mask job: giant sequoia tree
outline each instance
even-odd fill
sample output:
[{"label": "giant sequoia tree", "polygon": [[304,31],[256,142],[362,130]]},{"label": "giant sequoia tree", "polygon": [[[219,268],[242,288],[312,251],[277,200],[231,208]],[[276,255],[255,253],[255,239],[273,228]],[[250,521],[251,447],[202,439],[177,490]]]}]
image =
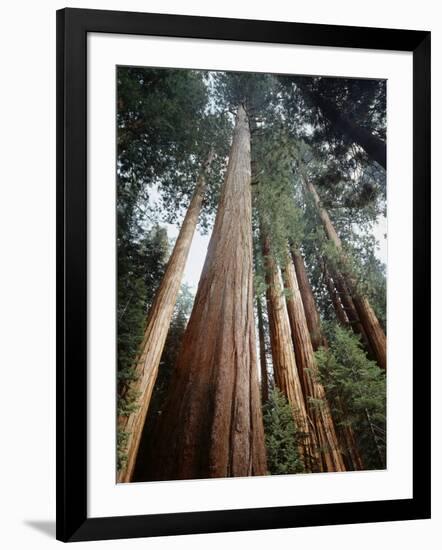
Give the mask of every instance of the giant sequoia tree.
[{"label": "giant sequoia tree", "polygon": [[[385,82],[196,71],[122,68],[119,74],[118,117],[119,408],[118,481],[184,479],[306,472],[358,470],[385,466],[385,375],[386,364],[385,269],[377,254],[374,229],[385,218]],[[196,227],[211,235],[191,313],[174,326],[174,313]],[[170,244],[165,230],[171,222],[179,228],[175,244]]]},{"label": "giant sequoia tree", "polygon": [[[118,173],[120,180],[119,192],[123,197],[119,223],[121,227],[136,225],[137,207],[144,211],[142,203],[150,186],[157,185],[168,203],[177,207],[180,202],[185,204],[191,177],[195,174],[196,182],[176,241],[149,309],[142,340],[137,342],[138,348],[130,357],[132,362],[124,387],[120,393],[120,401],[130,399],[130,406],[119,407],[119,416],[120,462],[118,476],[119,481],[130,481],[134,471],[141,437],[158,371],[158,367],[168,332],[188,255],[201,210],[211,166],[214,161],[215,151],[222,149],[223,136],[222,125],[214,123],[212,116],[202,109],[207,106],[207,96],[202,74],[191,71],[148,71],[128,68],[120,70],[119,89],[119,140]],[[120,240],[120,256],[124,258],[127,253],[123,248],[124,241]],[[183,94],[189,94],[192,101],[186,101]],[[193,123],[196,116],[198,123]],[[218,135],[213,135],[216,128]]]},{"label": "giant sequoia tree", "polygon": [[214,226],[192,313],[184,337],[168,401],[158,425],[157,436],[151,458],[153,479],[172,479],[258,475],[266,474],[266,462],[262,418],[257,373],[255,332],[253,312],[252,245],[250,167],[250,134],[246,110],[239,104],[227,171]]},{"label": "giant sequoia tree", "polygon": [[127,464],[121,470],[119,476],[120,481],[130,480],[134,470],[138,450],[145,421],[158,371],[158,367],[172,317],[193,235],[196,227],[203,199],[206,182],[205,170],[209,169],[213,154],[210,150],[207,160],[198,179],[193,196],[187,211],[180,231],[149,312],[143,338],[136,361],[135,374],[136,379],[130,389],[138,394],[139,408],[128,415],[121,415],[119,421],[119,427],[128,434],[127,441]]}]

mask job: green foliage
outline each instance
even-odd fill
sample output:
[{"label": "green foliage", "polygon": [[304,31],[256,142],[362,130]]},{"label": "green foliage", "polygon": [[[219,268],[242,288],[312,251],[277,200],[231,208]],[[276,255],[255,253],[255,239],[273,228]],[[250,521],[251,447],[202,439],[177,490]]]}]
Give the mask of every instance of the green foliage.
[{"label": "green foliage", "polygon": [[118,95],[117,100],[118,158],[119,170],[122,175],[134,173],[138,185],[158,176],[160,172],[168,172],[178,167],[185,168],[189,153],[198,149],[198,135],[196,122],[203,116],[207,101],[207,91],[204,81],[204,72],[187,70],[122,67],[117,70]]},{"label": "green foliage", "polygon": [[[117,244],[118,255],[117,260],[118,269],[117,288],[118,293],[117,302],[117,413],[124,416],[136,411],[138,407],[137,400],[139,396],[131,387],[131,382],[135,380],[135,362],[143,336],[146,320],[147,311],[153,299],[155,291],[163,274],[169,249],[166,230],[155,225],[151,230],[146,230],[143,238],[139,241],[137,233],[133,234],[129,231],[121,232]],[[118,459],[121,463],[125,451],[126,440],[121,432],[117,446]]]},{"label": "green foliage", "polygon": [[357,289],[360,294],[366,296],[370,302],[385,332],[387,329],[386,306],[387,299],[386,290],[386,267],[375,255],[376,241],[373,235],[361,235],[359,239],[353,241],[348,254],[352,261],[351,268],[357,283]]},{"label": "green foliage", "polygon": [[278,84],[272,75],[259,73],[213,72],[214,84],[214,99],[220,107],[231,111],[235,111],[239,104],[243,104],[249,112],[249,114],[256,117],[262,116],[274,99],[275,86]]},{"label": "green foliage", "polygon": [[163,273],[169,249],[166,230],[155,225],[150,231],[146,231],[144,239],[140,241],[136,240],[129,234],[117,243],[118,249],[118,305],[117,309],[118,325],[117,347],[118,351],[118,377],[120,388],[120,392],[127,382],[133,378],[133,363],[142,338],[146,319],[146,314]]},{"label": "green foliage", "polygon": [[386,468],[386,380],[384,372],[379,368],[375,362],[369,360],[363,350],[359,339],[350,331],[334,323],[330,323],[325,326],[330,348],[322,348],[316,352],[321,381],[324,385],[329,402],[338,425],[344,422],[353,428],[366,469]]},{"label": "green foliage", "polygon": [[[159,365],[158,373],[152,395],[140,444],[140,449],[139,453],[140,457],[148,456],[156,423],[164,408],[170,386],[185,330],[191,311],[194,299],[194,294],[187,284],[183,284],[176,304]],[[149,478],[149,475],[145,473],[146,461],[140,460],[137,465],[134,475],[135,481],[143,481]]]},{"label": "green foliage", "polygon": [[267,461],[269,473],[273,475],[284,474],[292,474],[304,472],[304,467],[300,458],[298,449],[301,437],[295,425],[291,408],[286,398],[278,389],[275,388],[270,391],[268,402],[264,405],[263,414],[265,433],[265,439],[267,454]]},{"label": "green foliage", "polygon": [[271,243],[272,251],[279,263],[284,264],[286,260],[288,242],[298,242],[302,241],[304,229],[304,223],[302,211],[296,205],[293,192],[293,175],[292,144],[284,133],[271,128],[261,136],[253,140],[255,177],[256,181],[253,188],[257,219],[256,223],[264,233],[271,235]]},{"label": "green foliage", "polygon": [[[157,222],[176,222],[187,208],[194,191],[198,175],[211,149],[216,154],[207,178],[208,182],[200,220],[200,229],[207,230],[216,204],[223,175],[230,124],[228,117],[211,113],[208,102],[208,73],[204,71],[119,67],[117,71],[117,215],[118,309],[118,366],[117,370],[118,388],[118,413],[125,416],[136,410],[138,397],[129,387],[135,376],[134,363],[144,331],[147,313],[157,287],[162,278],[169,249],[166,231]],[[119,443],[118,452],[124,454],[123,443]]]},{"label": "green foliage", "polygon": [[222,179],[231,126],[229,118],[221,113],[214,113],[209,104],[209,72],[189,70],[119,67],[117,73],[117,174],[118,178],[117,205],[120,226],[133,224],[136,219],[141,225],[147,214],[146,207],[149,202],[150,189],[155,187],[162,205],[161,212],[163,221],[174,223],[189,203],[199,173],[208,156],[209,150],[213,149],[215,153],[206,199],[203,208],[203,226],[213,213]]},{"label": "green foliage", "polygon": [[150,407],[150,416],[154,417],[161,413],[174,369],[181,345],[182,340],[192,308],[194,299],[194,294],[188,285],[183,284],[179,294],[161,358],[159,366],[158,376],[155,385]]},{"label": "green foliage", "polygon": [[319,98],[323,98],[339,112],[358,126],[362,127],[382,140],[386,139],[386,80],[352,79],[325,77],[310,77],[287,75],[279,75],[279,80],[281,87],[282,102],[287,113],[287,119],[292,126],[291,131],[296,135],[304,139],[323,155],[323,164],[328,167],[341,169],[347,174],[360,169],[379,170],[378,176],[383,182],[383,187],[385,192],[385,171],[370,160],[364,150],[353,142],[351,138],[341,127],[337,121],[331,121],[322,111],[319,105]]},{"label": "green foliage", "polygon": [[[336,270],[352,281],[358,293],[367,297],[383,327],[386,331],[386,288],[385,265],[376,257],[378,242],[374,235],[375,226],[383,213],[372,203],[378,201],[376,197],[365,207],[354,205],[348,208],[330,207],[327,203],[327,192],[317,186],[322,206],[326,208],[339,235],[342,243],[343,253],[326,237],[321,221],[312,197],[309,193],[303,193],[302,199],[304,210],[304,237],[302,243],[303,252],[307,262],[310,279],[322,316],[332,320],[335,316],[328,292],[324,284],[324,265]],[[296,156],[299,170],[316,183],[314,166],[320,161],[315,159],[310,147],[306,146],[303,142],[299,142],[299,148]],[[302,159],[308,159],[307,167]]]},{"label": "green foliage", "polygon": [[117,470],[119,471],[124,468],[127,462],[128,458],[126,451],[126,447],[130,433],[123,431],[125,430],[118,429],[117,434]]}]

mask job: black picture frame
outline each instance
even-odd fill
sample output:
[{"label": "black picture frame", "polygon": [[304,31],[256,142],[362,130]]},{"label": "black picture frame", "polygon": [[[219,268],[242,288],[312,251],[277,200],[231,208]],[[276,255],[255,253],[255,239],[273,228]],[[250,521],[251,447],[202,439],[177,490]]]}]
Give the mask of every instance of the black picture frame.
[{"label": "black picture frame", "polygon": [[[64,9],[57,12],[57,507],[57,540],[78,541],[323,525],[430,518],[430,32],[312,24],[77,9]],[[87,518],[87,194],[87,34],[92,32],[228,40],[302,45],[406,51],[413,53],[413,343],[413,495],[411,499],[196,512],[93,518]]]}]

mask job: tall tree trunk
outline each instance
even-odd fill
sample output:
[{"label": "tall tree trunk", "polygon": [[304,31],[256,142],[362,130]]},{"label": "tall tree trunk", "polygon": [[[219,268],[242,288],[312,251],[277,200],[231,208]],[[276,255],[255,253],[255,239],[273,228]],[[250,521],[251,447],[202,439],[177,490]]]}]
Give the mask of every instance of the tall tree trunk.
[{"label": "tall tree trunk", "polygon": [[336,288],[335,282],[332,278],[326,265],[325,261],[323,261],[323,272],[326,285],[336,316],[340,324],[345,327],[349,327],[350,323],[339,293]]},{"label": "tall tree trunk", "polygon": [[163,480],[260,475],[266,474],[266,457],[256,361],[256,350],[253,305],[253,279],[250,167],[250,135],[246,112],[243,107],[239,106],[226,176],[213,231],[191,316],[188,322],[166,406],[157,426],[150,459],[151,479]]},{"label": "tall tree trunk", "polygon": [[324,471],[346,471],[334,424],[323,386],[319,381],[319,374],[310,337],[301,296],[294,266],[289,255],[283,272],[285,286],[288,291],[287,300],[287,307],[296,359],[297,364],[301,379],[307,411],[314,424],[322,465]]},{"label": "tall tree trunk", "polygon": [[362,147],[370,158],[378,163],[384,168],[386,168],[386,143],[365,128],[355,123],[345,116],[342,111],[337,108],[334,104],[318,92],[312,92],[302,87],[302,92],[311,100],[309,101],[318,106],[323,114],[330,122],[337,129],[343,134]]},{"label": "tall tree trunk", "polygon": [[[363,327],[371,349],[378,364],[381,368],[386,369],[386,339],[385,334],[367,298],[359,295],[356,288],[356,284],[351,274],[346,277],[346,283],[348,284],[352,299],[358,315],[358,318]],[[307,178],[303,178],[306,186],[313,198],[328,238],[333,242],[340,253],[344,264],[348,264],[348,261],[344,253],[341,241],[333,225],[326,209],[322,207],[319,196],[314,186]]]},{"label": "tall tree trunk", "polygon": [[342,251],[342,244],[341,240],[336,231],[328,213],[326,209],[322,206],[320,198],[317,192],[316,188],[310,180],[305,176],[303,176],[303,181],[307,189],[310,193],[313,198],[316,208],[321,220],[326,234],[328,239],[332,241],[338,250]]},{"label": "tall tree trunk", "polygon": [[387,366],[386,355],[386,338],[385,333],[374,311],[366,297],[355,293],[353,297],[353,301],[359,316],[359,318],[363,326],[366,327],[366,331],[373,355],[379,365],[382,369],[386,370]]},{"label": "tall tree trunk", "polygon": [[[328,344],[327,340],[323,334],[320,324],[320,319],[315,300],[306,271],[304,261],[300,252],[292,247],[291,251],[297,279],[309,331],[310,332],[313,350],[316,351],[321,346],[328,348]],[[363,464],[352,429],[348,426],[342,425],[343,418],[339,417],[333,417],[338,426],[338,435],[341,449],[345,450],[346,465],[348,469],[363,470]]]},{"label": "tall tree trunk", "polygon": [[258,330],[259,337],[260,359],[261,387],[261,396],[263,405],[268,401],[269,393],[268,373],[267,368],[266,348],[265,337],[264,323],[262,307],[260,295],[256,297],[257,304]]},{"label": "tall tree trunk", "polygon": [[299,250],[292,247],[291,252],[299,288],[302,300],[308,328],[314,352],[317,351],[324,343],[323,337],[321,329],[319,312],[318,312],[314,295],[310,284],[305,266],[304,260]]},{"label": "tall tree trunk", "polygon": [[145,331],[135,369],[137,380],[131,385],[131,390],[139,394],[138,402],[140,407],[128,416],[120,416],[118,420],[119,428],[123,430],[128,434],[127,449],[127,462],[125,468],[118,473],[118,482],[128,482],[132,478],[144,424],[158,372],[158,368],[181,284],[183,273],[200,212],[206,186],[205,175],[212,161],[214,153],[210,152],[204,167],[198,179],[197,184],[163,277],[149,312]]},{"label": "tall tree trunk", "polygon": [[318,444],[316,440],[313,423],[308,416],[292,341],[286,302],[283,291],[277,266],[271,254],[269,237],[263,236],[263,253],[266,271],[267,299],[269,324],[275,384],[286,397],[292,408],[294,420],[297,428],[302,435],[299,451],[306,471],[317,471],[322,469],[318,453]]},{"label": "tall tree trunk", "polygon": [[370,359],[376,360],[376,357],[373,351],[371,344],[364,326],[361,322],[357,309],[356,310],[354,299],[351,294],[345,279],[338,271],[334,269],[332,271],[335,290],[339,296],[342,306],[348,320],[348,324],[355,334],[360,335],[362,343]]}]

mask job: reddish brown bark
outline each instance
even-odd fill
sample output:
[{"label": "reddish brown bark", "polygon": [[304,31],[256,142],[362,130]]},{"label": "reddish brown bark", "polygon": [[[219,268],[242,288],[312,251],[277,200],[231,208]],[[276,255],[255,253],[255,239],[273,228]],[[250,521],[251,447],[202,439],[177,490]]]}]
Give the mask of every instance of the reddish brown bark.
[{"label": "reddish brown bark", "polygon": [[[348,269],[344,282],[350,292],[354,307],[357,313],[355,321],[360,322],[363,328],[361,332],[363,339],[366,338],[369,344],[368,351],[374,355],[378,364],[381,368],[386,369],[386,339],[385,334],[368,300],[365,296],[361,296],[357,290],[354,278]],[[325,231],[329,240],[333,242],[340,253],[343,264],[348,265],[348,261],[344,253],[341,241],[335,229],[327,211],[321,204],[320,199],[315,187],[311,182],[304,178],[305,185],[312,196]],[[344,289],[341,298],[345,296],[346,293]],[[339,275],[336,280],[339,286]]]},{"label": "reddish brown bark", "polygon": [[302,384],[307,411],[313,423],[319,448],[319,455],[322,462],[322,470],[327,471],[346,471],[334,424],[323,386],[319,381],[319,373],[306,320],[305,313],[294,266],[289,256],[283,273],[285,286],[288,292],[287,297],[287,308],[297,365]]},{"label": "reddish brown bark", "polygon": [[269,393],[268,373],[267,369],[266,346],[265,339],[264,322],[262,309],[261,298],[257,295],[257,307],[258,329],[259,338],[260,358],[261,389],[261,396],[263,404],[268,401]]},{"label": "reddish brown bark", "polygon": [[282,286],[277,266],[270,252],[270,243],[268,237],[263,238],[263,253],[266,271],[267,301],[270,335],[275,383],[278,388],[286,397],[292,408],[294,420],[297,428],[303,435],[299,449],[306,471],[320,471],[322,464],[319,458],[318,446],[312,421],[308,415],[292,341],[288,314]]},{"label": "reddish brown bark", "polygon": [[[312,343],[314,352],[321,346],[328,348],[328,342],[321,330],[319,313],[316,306],[316,302],[309,281],[306,271],[304,261],[299,251],[292,249],[292,257],[298,282],[298,286],[301,296],[308,327],[311,335],[313,334]],[[338,426],[338,437],[341,450],[343,450],[347,469],[359,470],[363,470],[363,464],[351,426]],[[341,423],[342,418],[336,417],[335,422]],[[315,342],[317,347],[315,349]]]},{"label": "reddish brown bark", "polygon": [[360,336],[363,345],[369,357],[375,360],[375,356],[365,329],[364,325],[361,323],[360,318],[355,306],[355,303],[345,279],[337,270],[333,270],[333,280],[336,291],[339,295],[340,300],[345,313],[348,319],[348,325],[354,332],[356,334]]},{"label": "reddish brown bark", "polygon": [[382,369],[386,370],[386,338],[385,333],[376,315],[367,298],[356,293],[353,294],[353,300],[362,325],[366,328],[366,332],[372,352],[378,364]]},{"label": "reddish brown bark", "polygon": [[304,260],[299,250],[292,249],[292,257],[295,268],[297,280],[304,308],[305,315],[311,339],[313,350],[316,351],[324,343],[321,329],[319,313],[316,306],[316,303],[306,270]]},{"label": "reddish brown bark", "polygon": [[138,402],[139,408],[128,416],[120,416],[118,420],[119,428],[128,433],[127,452],[128,459],[125,468],[118,472],[118,482],[127,482],[131,480],[134,470],[142,433],[158,372],[158,368],[181,284],[183,273],[198,219],[206,185],[205,174],[210,165],[213,156],[211,152],[201,173],[174,247],[166,268],[165,273],[156,294],[147,319],[146,327],[135,369],[136,380],[130,388],[139,395]]},{"label": "reddish brown bark", "polygon": [[324,277],[326,286],[331,299],[336,316],[340,324],[347,327],[350,325],[349,320],[346,313],[337,289],[335,287],[335,283],[330,274],[327,267],[324,261],[323,269]]},{"label": "reddish brown bark", "polygon": [[312,196],[325,231],[328,238],[330,240],[333,242],[338,250],[342,250],[342,243],[337,233],[326,209],[322,207],[321,203],[320,198],[315,187],[312,182],[305,178],[304,177],[304,182],[308,190]]},{"label": "reddish brown bark", "polygon": [[239,106],[227,172],[215,223],[191,316],[188,322],[166,406],[155,431],[151,457],[151,479],[161,480],[260,475],[266,474],[266,460],[256,360],[256,349],[253,307],[251,201],[250,174],[250,136],[247,118],[244,108]]}]

